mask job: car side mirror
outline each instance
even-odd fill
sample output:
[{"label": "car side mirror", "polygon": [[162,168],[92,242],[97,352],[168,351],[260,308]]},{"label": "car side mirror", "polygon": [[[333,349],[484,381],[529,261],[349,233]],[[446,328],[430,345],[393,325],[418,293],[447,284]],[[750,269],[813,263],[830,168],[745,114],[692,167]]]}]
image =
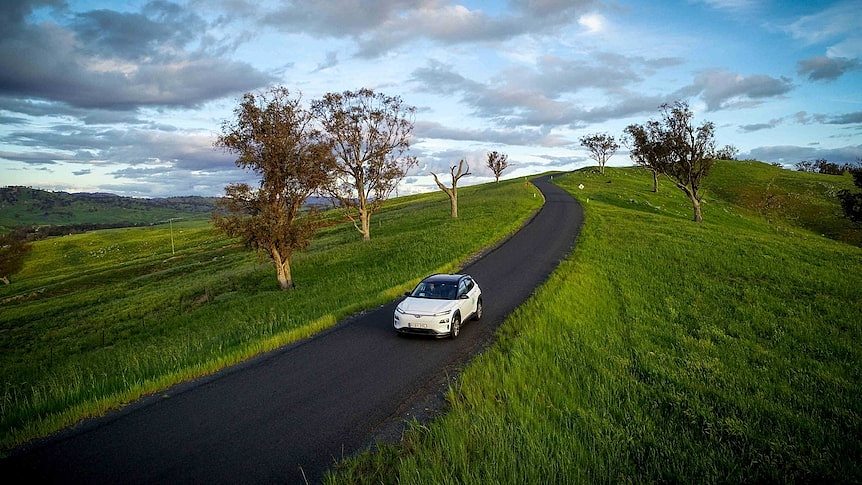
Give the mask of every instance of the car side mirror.
[{"label": "car side mirror", "polygon": [[463,299],[469,299],[469,295],[465,293],[466,294],[463,294],[458,298]]},{"label": "car side mirror", "polygon": [[404,291],[404,296],[406,297],[411,295],[411,292],[410,291],[406,291],[405,293]]}]

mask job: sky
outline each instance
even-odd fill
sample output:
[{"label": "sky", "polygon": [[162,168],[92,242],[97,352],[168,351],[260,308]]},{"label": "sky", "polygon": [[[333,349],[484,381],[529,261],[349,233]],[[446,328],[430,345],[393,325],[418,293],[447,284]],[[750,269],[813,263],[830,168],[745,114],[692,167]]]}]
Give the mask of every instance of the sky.
[{"label": "sky", "polygon": [[[327,93],[368,87],[402,99],[417,108],[411,152],[420,161],[397,189],[401,195],[435,189],[430,172],[445,172],[462,157],[470,163],[473,175],[462,179],[461,184],[488,182],[493,176],[483,163],[491,149],[508,154],[511,166],[503,178],[520,177],[549,170],[569,170],[594,164],[577,140],[586,134],[604,132],[619,137],[626,126],[656,118],[660,104],[685,99],[695,112],[695,122],[714,121],[718,146],[732,144],[740,150],[739,157],[786,164],[819,157],[843,164],[862,157],[862,1],[679,0],[673,1],[512,0],[507,2],[423,0],[248,1],[244,0],[132,1],[4,0],[0,15],[0,185],[24,185],[51,190],[105,192],[140,197],[222,194],[226,183],[254,181],[254,176],[235,167],[233,155],[212,148],[223,122],[230,119],[242,93],[282,85],[309,103]],[[609,165],[631,165],[626,149],[622,146]]]}]

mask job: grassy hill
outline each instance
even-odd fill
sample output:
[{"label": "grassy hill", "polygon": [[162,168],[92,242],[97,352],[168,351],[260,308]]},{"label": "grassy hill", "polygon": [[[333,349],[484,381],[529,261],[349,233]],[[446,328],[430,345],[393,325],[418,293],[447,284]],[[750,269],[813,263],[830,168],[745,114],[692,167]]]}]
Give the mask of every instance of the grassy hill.
[{"label": "grassy hill", "polygon": [[519,180],[465,188],[460,191],[460,220],[450,219],[448,200],[441,192],[394,199],[372,221],[372,241],[364,244],[351,224],[338,224],[323,230],[307,252],[296,255],[292,271],[298,288],[289,292],[278,291],[273,266],[216,233],[205,219],[173,223],[176,254],[172,255],[168,226],[103,230],[36,241],[21,273],[14,276],[12,284],[0,290],[0,450],[36,437],[178,382],[199,376],[317,332],[349,314],[390,300],[431,272],[451,270],[476,252],[515,231],[542,204],[534,187]]},{"label": "grassy hill", "polygon": [[[401,442],[344,462],[328,482],[405,483],[752,482],[862,482],[862,297],[862,249],[819,234],[860,236],[827,214],[819,222],[817,212],[834,205],[828,194],[837,177],[783,172],[754,163],[721,163],[710,177],[702,225],[691,222],[691,209],[681,192],[665,181],[658,195],[650,192],[651,177],[642,170],[609,168],[606,177],[587,169],[555,179],[582,202],[587,217],[577,248],[537,293],[502,325],[497,343],[472,363],[448,393],[450,412],[429,425],[413,426]],[[759,215],[756,187],[766,181],[771,191],[802,210],[804,217],[783,203]],[[815,233],[793,224],[809,225]]]},{"label": "grassy hill", "polygon": [[862,230],[845,217],[837,197],[838,192],[843,189],[856,190],[849,172],[840,176],[787,170],[756,161],[719,161],[707,181],[706,188],[713,197],[747,209],[765,218],[773,224],[784,223],[808,229],[818,234],[862,247]]},{"label": "grassy hill", "polygon": [[118,196],[113,194],[52,192],[25,187],[14,186],[0,188],[0,233],[17,226],[75,226],[99,224],[104,225],[123,226],[146,225],[165,221],[171,218],[206,218],[214,208],[215,198],[203,197],[178,197],[150,199],[142,199]]}]

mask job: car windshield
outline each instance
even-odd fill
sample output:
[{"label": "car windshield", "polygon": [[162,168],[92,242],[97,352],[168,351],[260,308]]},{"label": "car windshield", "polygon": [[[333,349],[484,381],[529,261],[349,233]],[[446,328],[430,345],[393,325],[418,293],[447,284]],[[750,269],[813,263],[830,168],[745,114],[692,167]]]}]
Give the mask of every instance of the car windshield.
[{"label": "car windshield", "polygon": [[455,300],[457,295],[457,283],[441,282],[421,282],[413,291],[410,296],[418,298],[442,299],[449,300]]}]

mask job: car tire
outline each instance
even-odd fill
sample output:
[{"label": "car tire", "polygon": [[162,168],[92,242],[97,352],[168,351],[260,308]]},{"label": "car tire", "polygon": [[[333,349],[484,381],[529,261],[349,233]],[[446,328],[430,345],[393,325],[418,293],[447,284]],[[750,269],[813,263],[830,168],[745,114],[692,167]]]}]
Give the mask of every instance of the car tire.
[{"label": "car tire", "polygon": [[481,298],[479,298],[477,302],[477,307],[474,316],[474,320],[478,321],[481,320],[483,313],[483,302]]},{"label": "car tire", "polygon": [[455,339],[458,335],[460,333],[461,321],[460,315],[456,314],[453,318],[451,323],[450,332],[450,338]]}]

